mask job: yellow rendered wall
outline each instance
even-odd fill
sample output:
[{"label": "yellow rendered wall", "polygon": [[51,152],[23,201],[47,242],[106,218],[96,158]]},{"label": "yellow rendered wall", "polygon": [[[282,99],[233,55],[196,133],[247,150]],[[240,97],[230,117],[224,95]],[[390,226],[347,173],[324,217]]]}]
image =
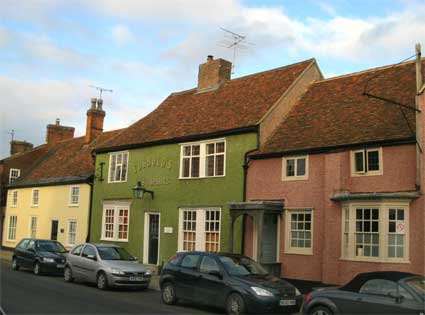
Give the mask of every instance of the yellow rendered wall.
[{"label": "yellow rendered wall", "polygon": [[[69,220],[76,220],[77,224],[76,229],[76,244],[85,242],[88,230],[89,207],[90,201],[90,186],[87,184],[50,186],[31,188],[24,188],[16,189],[18,192],[18,201],[16,207],[12,206],[12,193],[14,189],[7,190],[7,204],[4,224],[3,239],[3,246],[14,248],[22,238],[30,237],[30,221],[32,216],[37,216],[37,224],[36,237],[40,239],[50,239],[51,233],[51,224],[52,220],[58,220],[58,241],[68,248],[74,246],[68,242],[68,224]],[[10,219],[11,215],[17,215],[17,220],[16,241],[9,241],[8,238]],[[70,206],[70,190],[71,186],[80,186],[79,201],[78,206]],[[33,189],[39,189],[39,202],[38,206],[31,206]]]}]

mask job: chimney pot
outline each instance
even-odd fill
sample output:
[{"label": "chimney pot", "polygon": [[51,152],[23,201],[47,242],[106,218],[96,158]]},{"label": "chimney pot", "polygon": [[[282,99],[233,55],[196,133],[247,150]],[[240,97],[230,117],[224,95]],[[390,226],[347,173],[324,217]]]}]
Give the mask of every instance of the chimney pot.
[{"label": "chimney pot", "polygon": [[102,99],[98,99],[97,103],[98,105],[97,109],[100,110],[104,110],[102,108],[103,104],[103,100]]},{"label": "chimney pot", "polygon": [[91,108],[94,109],[96,108],[96,104],[97,100],[96,98],[91,98]]},{"label": "chimney pot", "polygon": [[214,56],[212,55],[208,55],[207,58],[208,63],[209,62],[214,60]]},{"label": "chimney pot", "polygon": [[56,125],[58,125],[59,127],[60,123],[60,119],[58,118],[56,118]]}]

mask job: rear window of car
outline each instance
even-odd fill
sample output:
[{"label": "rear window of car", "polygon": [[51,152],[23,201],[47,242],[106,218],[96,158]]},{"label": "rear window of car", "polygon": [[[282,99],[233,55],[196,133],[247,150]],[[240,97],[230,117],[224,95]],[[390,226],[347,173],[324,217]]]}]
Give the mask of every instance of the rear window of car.
[{"label": "rear window of car", "polygon": [[425,277],[420,277],[412,279],[406,281],[407,285],[408,285],[414,289],[419,295],[421,295],[425,296]]},{"label": "rear window of car", "polygon": [[185,255],[181,263],[181,267],[187,268],[194,269],[197,267],[198,261],[200,257],[200,255],[194,254],[187,254],[189,255]]},{"label": "rear window of car", "polygon": [[183,257],[183,255],[176,255],[172,257],[169,261],[169,263],[176,266],[179,265],[179,264],[181,261]]}]

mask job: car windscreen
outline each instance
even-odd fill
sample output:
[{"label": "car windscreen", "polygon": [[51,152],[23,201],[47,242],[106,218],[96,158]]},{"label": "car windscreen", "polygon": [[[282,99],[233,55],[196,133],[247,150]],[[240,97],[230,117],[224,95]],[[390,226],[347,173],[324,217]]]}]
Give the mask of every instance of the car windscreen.
[{"label": "car windscreen", "polygon": [[49,241],[45,240],[47,241],[37,241],[37,250],[40,251],[53,252],[60,253],[64,253],[68,251],[63,247],[64,246],[60,243],[55,241]]},{"label": "car windscreen", "polygon": [[417,277],[410,279],[406,280],[406,284],[408,285],[420,295],[424,296],[425,298],[425,277]]},{"label": "car windscreen", "polygon": [[220,256],[219,258],[223,265],[225,269],[230,275],[237,276],[260,275],[268,275],[267,271],[259,264],[251,259],[246,257],[230,256]]},{"label": "car windscreen", "polygon": [[100,256],[102,260],[135,260],[135,258],[127,252],[124,248],[118,247],[110,247],[112,246],[106,247],[98,246],[97,248]]}]

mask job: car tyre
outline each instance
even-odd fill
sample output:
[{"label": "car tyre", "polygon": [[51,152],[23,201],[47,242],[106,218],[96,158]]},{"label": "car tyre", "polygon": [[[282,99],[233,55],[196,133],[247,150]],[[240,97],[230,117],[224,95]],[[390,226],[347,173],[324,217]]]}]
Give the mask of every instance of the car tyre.
[{"label": "car tyre", "polygon": [[331,315],[333,314],[331,310],[328,307],[324,306],[315,306],[317,307],[313,307],[309,313],[309,314],[314,315]]},{"label": "car tyre", "polygon": [[177,303],[177,298],[175,285],[171,282],[165,282],[163,286],[161,292],[161,297],[164,303],[168,305],[173,305]]},{"label": "car tyre", "polygon": [[17,259],[18,258],[14,257],[12,259],[12,269],[15,270],[19,270],[20,266],[18,264]]},{"label": "car tyre", "polygon": [[108,288],[108,283],[106,275],[104,272],[100,272],[97,277],[97,287],[102,290],[107,290]]},{"label": "car tyre", "polygon": [[65,266],[64,275],[64,281],[67,282],[73,282],[74,280],[72,276],[72,271],[70,267],[68,265],[66,268]]},{"label": "car tyre", "polygon": [[41,269],[39,262],[36,262],[33,269],[33,273],[38,276],[42,274]]},{"label": "car tyre", "polygon": [[228,297],[226,301],[226,308],[227,314],[237,315],[240,314],[245,314],[246,309],[244,300],[243,299],[241,295],[237,293],[231,293]]}]

